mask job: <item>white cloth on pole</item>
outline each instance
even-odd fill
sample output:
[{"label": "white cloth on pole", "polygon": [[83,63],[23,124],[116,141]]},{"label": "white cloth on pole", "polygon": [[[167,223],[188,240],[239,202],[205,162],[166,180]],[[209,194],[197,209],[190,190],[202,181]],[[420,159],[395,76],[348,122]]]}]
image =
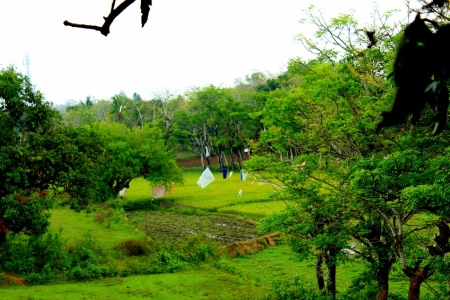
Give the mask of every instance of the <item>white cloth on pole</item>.
[{"label": "white cloth on pole", "polygon": [[197,184],[202,188],[204,188],[207,186],[216,179],[208,167],[203,172],[198,181],[197,180]]},{"label": "white cloth on pole", "polygon": [[209,157],[210,156],[209,151],[207,146],[205,146],[205,157]]}]

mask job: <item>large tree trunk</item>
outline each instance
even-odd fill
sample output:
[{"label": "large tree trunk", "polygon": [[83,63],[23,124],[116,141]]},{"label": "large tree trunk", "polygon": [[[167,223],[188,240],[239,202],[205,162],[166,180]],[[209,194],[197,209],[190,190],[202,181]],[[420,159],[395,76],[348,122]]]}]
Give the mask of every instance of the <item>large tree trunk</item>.
[{"label": "large tree trunk", "polygon": [[389,274],[392,264],[385,263],[387,264],[381,264],[376,272],[376,275],[378,283],[378,291],[377,300],[387,300],[388,298],[389,284],[388,285],[389,278]]},{"label": "large tree trunk", "polygon": [[242,153],[240,149],[238,147],[237,151],[237,155],[238,159],[239,169],[241,170],[243,169],[243,165],[242,160],[243,160],[242,155]]},{"label": "large tree trunk", "polygon": [[316,272],[318,287],[319,290],[322,291],[324,290],[325,286],[323,274],[322,264],[323,262],[323,257],[320,255],[319,255],[316,260]]},{"label": "large tree trunk", "polygon": [[331,265],[327,265],[327,289],[328,295],[332,295],[334,300],[335,298],[336,300],[336,266],[333,262]]},{"label": "large tree trunk", "polygon": [[378,285],[378,291],[377,300],[388,300],[389,284],[389,274],[391,270],[392,266],[396,259],[396,257],[392,255],[391,251],[390,244],[385,244],[383,248],[380,245],[376,252],[377,253],[378,265],[376,272],[376,277]]},{"label": "large tree trunk", "polygon": [[327,285],[326,287],[327,291],[327,295],[332,295],[333,299],[336,299],[336,256],[338,252],[338,251],[334,249],[330,249],[328,254],[323,255],[324,260],[327,267]]},{"label": "large tree trunk", "polygon": [[420,299],[420,289],[421,285],[429,276],[429,269],[428,265],[415,270],[413,270],[409,269],[406,273],[410,280],[408,295],[408,300],[416,300]]},{"label": "large tree trunk", "polygon": [[230,169],[234,171],[235,167],[234,169],[234,154],[232,146],[230,149],[231,151],[230,150],[231,154],[231,167]]}]

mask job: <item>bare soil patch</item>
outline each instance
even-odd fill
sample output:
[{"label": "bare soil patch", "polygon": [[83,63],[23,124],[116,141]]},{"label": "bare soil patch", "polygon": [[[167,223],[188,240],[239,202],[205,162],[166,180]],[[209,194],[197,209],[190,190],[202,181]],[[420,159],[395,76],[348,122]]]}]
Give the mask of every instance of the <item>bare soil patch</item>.
[{"label": "bare soil patch", "polygon": [[148,236],[157,241],[172,242],[185,239],[191,235],[203,235],[211,239],[224,245],[236,242],[240,242],[254,239],[260,236],[255,230],[257,223],[238,216],[219,214],[197,214],[189,215],[171,212],[157,211],[135,211],[127,213],[127,217],[131,220],[138,221],[138,230],[144,231]]},{"label": "bare soil patch", "polygon": [[0,286],[11,285],[18,285],[25,286],[26,284],[24,279],[10,275],[5,273],[0,278]]}]

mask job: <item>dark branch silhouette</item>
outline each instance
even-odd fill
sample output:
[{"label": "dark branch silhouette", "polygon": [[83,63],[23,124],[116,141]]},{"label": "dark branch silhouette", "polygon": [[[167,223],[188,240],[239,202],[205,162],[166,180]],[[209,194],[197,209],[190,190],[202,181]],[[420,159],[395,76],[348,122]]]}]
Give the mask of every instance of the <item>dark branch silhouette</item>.
[{"label": "dark branch silhouette", "polygon": [[[114,20],[126,9],[133,3],[137,0],[125,0],[115,8],[115,0],[112,0],[111,10],[108,16],[104,18],[104,24],[101,26],[84,24],[74,23],[68,21],[64,21],[64,25],[79,28],[86,29],[90,29],[100,31],[106,37],[110,32],[110,27]],[[152,0],[141,0],[141,5],[140,5],[142,17],[141,15],[141,23],[143,28],[147,21],[150,10],[150,6],[152,5]]]},{"label": "dark branch silhouette", "polygon": [[[449,8],[449,0],[421,0],[424,5],[418,10],[415,20],[405,28],[402,38],[397,50],[393,71],[388,77],[393,77],[397,90],[394,102],[391,111],[383,112],[383,119],[377,126],[377,131],[383,128],[398,125],[405,123],[411,114],[411,124],[417,124],[427,103],[434,112],[432,134],[437,135],[447,128],[447,116],[450,103],[448,85],[450,78],[450,61],[448,57],[450,38],[450,24],[440,25],[437,20],[449,20],[446,16]],[[436,19],[421,18],[421,14],[430,14]],[[432,24],[434,33],[430,28],[426,23]]]}]

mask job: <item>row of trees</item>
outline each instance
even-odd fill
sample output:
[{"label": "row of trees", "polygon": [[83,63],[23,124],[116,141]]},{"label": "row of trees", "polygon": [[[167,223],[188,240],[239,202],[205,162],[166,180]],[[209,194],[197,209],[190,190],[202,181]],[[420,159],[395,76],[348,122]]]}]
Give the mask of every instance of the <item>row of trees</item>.
[{"label": "row of trees", "polygon": [[32,85],[27,77],[18,73],[11,67],[0,71],[0,137],[2,141],[0,148],[0,246],[5,242],[8,232],[38,235],[45,233],[48,225],[49,211],[55,202],[55,196],[66,199],[72,208],[78,210],[86,208],[90,203],[102,202],[115,197],[120,190],[128,186],[130,181],[139,176],[143,176],[155,185],[170,185],[174,182],[182,182],[182,173],[176,164],[171,152],[166,148],[162,133],[159,129],[145,126],[137,128],[130,128],[118,123],[101,123],[75,127],[64,124],[61,117]]},{"label": "row of trees", "polygon": [[233,88],[224,88],[212,86],[201,88],[194,88],[184,95],[173,95],[169,92],[160,93],[150,100],[144,100],[137,94],[129,97],[122,92],[111,97],[111,99],[94,101],[89,97],[79,103],[66,108],[67,113],[63,116],[66,123],[76,127],[98,123],[120,123],[129,128],[143,128],[147,126],[160,129],[167,148],[174,150],[187,150],[198,154],[201,159],[199,163],[205,164],[204,159],[208,159],[206,154],[217,157],[221,166],[226,166],[228,162],[223,159],[225,154],[234,154],[238,159],[237,164],[243,169],[242,161],[245,149],[249,147],[250,141],[257,139],[261,130],[260,113],[263,108],[268,91],[264,90],[269,88],[266,84],[267,76],[261,73],[254,73],[243,81]]}]

